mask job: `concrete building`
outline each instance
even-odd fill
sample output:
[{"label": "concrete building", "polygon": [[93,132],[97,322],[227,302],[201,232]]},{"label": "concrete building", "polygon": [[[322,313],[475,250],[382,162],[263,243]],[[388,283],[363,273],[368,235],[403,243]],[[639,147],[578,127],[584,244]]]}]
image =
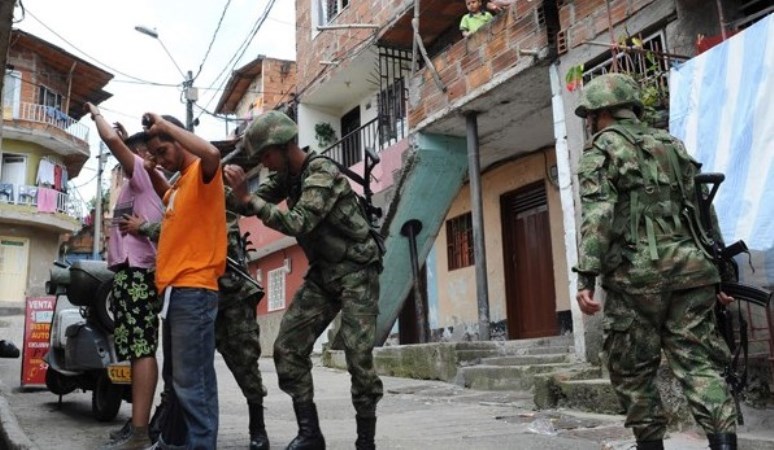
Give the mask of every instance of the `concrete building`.
[{"label": "concrete building", "polygon": [[113,75],[35,36],[20,30],[12,30],[3,95],[3,137],[0,149],[0,284],[0,302],[23,302],[25,297],[44,295],[49,265],[57,258],[64,233],[73,233],[80,229],[83,214],[66,182],[77,177],[90,154],[87,127],[77,121],[84,115],[82,105],[88,101],[98,104],[111,96],[103,89]]}]

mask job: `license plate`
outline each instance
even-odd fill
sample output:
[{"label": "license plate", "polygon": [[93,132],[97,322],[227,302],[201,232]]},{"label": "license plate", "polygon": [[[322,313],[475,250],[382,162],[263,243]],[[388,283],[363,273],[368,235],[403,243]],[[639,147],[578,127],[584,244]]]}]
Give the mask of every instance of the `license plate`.
[{"label": "license plate", "polygon": [[109,377],[112,383],[117,384],[131,384],[132,379],[131,366],[127,364],[112,364],[107,367]]}]

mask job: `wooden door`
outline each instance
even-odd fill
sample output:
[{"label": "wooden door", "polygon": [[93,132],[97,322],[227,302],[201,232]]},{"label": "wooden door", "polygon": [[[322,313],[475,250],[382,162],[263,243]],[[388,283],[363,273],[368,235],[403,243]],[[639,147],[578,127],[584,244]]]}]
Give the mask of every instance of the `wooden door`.
[{"label": "wooden door", "polygon": [[501,196],[501,214],[503,225],[504,270],[506,290],[506,302],[509,339],[521,339],[556,335],[558,331],[556,311],[550,225],[545,185],[542,181]]},{"label": "wooden door", "polygon": [[0,236],[0,301],[17,303],[24,302],[27,282],[27,273],[29,253],[29,241],[24,238],[20,238]]}]

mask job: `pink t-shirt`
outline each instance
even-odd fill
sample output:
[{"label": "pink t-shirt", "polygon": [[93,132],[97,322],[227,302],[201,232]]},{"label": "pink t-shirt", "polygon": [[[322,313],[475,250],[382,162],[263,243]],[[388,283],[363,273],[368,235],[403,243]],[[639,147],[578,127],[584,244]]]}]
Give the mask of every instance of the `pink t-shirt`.
[{"label": "pink t-shirt", "polygon": [[163,204],[153,188],[149,175],[143,165],[143,159],[134,154],[134,161],[133,176],[125,181],[121,187],[113,214],[114,223],[111,227],[108,245],[108,266],[112,268],[120,264],[127,263],[131,267],[150,268],[155,266],[156,258],[156,247],[147,237],[128,234],[122,235],[116,222],[125,214],[138,216],[151,223],[157,223],[161,221],[163,214]]}]

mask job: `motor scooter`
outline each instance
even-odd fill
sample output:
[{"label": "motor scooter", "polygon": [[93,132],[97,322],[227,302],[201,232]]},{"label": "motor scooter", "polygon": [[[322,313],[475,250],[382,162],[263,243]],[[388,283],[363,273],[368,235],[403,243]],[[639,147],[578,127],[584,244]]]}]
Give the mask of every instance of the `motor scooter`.
[{"label": "motor scooter", "polygon": [[60,407],[63,396],[77,389],[92,391],[92,414],[98,421],[112,421],[119,411],[122,400],[131,402],[131,367],[128,362],[118,363],[113,338],[114,323],[111,311],[111,289],[114,273],[108,269],[104,261],[74,261],[71,265],[57,261],[52,265],[50,279],[46,284],[47,294],[56,296],[56,302],[50,334],[50,347],[44,359],[48,366],[45,379],[47,388],[53,393],[59,395]]}]

